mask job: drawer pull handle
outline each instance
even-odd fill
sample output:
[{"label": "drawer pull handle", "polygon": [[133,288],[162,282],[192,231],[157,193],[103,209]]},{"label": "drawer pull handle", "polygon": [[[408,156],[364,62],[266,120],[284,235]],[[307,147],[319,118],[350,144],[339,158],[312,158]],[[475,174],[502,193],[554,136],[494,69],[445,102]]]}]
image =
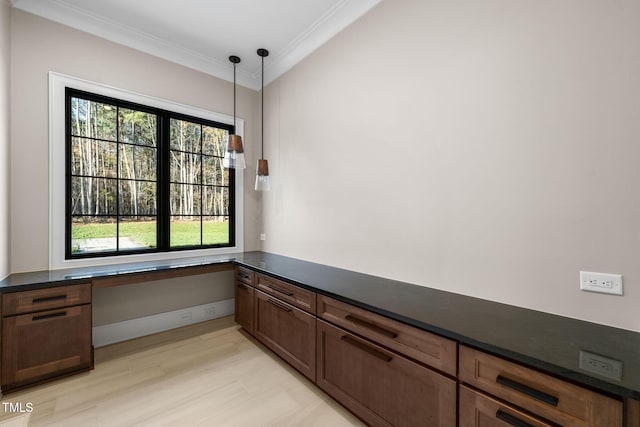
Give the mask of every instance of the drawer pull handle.
[{"label": "drawer pull handle", "polygon": [[62,311],[64,312],[59,312],[45,315],[35,316],[32,317],[32,321],[36,321],[41,320],[58,317],[63,317],[67,315],[67,311]]},{"label": "drawer pull handle", "polygon": [[275,291],[283,294],[288,296],[292,296],[295,295],[291,292],[277,287],[270,284],[267,284],[266,286],[271,289]]},{"label": "drawer pull handle", "polygon": [[238,288],[245,290],[249,290],[249,287],[246,285],[239,283],[237,283]]},{"label": "drawer pull handle", "polygon": [[500,420],[514,427],[534,427],[534,426],[515,417],[501,410],[497,410],[495,417]]},{"label": "drawer pull handle", "polygon": [[65,295],[58,295],[54,296],[37,298],[33,298],[32,301],[33,304],[48,302],[62,300],[64,300],[68,297]]},{"label": "drawer pull handle", "polygon": [[239,272],[238,275],[241,278],[245,279],[249,279],[250,277],[249,275],[245,273]]},{"label": "drawer pull handle", "polygon": [[388,330],[368,321],[359,318],[351,315],[346,315],[345,319],[350,321],[353,323],[371,330],[377,333],[388,337],[393,339],[399,336],[395,332]]},{"label": "drawer pull handle", "polygon": [[277,307],[278,308],[287,312],[291,312],[292,310],[292,309],[286,306],[281,304],[276,301],[269,298],[268,297],[267,302]]},{"label": "drawer pull handle", "polygon": [[392,357],[368,346],[363,343],[345,335],[341,337],[341,340],[369,354],[385,362],[390,362],[392,359]]},{"label": "drawer pull handle", "polygon": [[546,403],[557,408],[559,400],[555,397],[543,392],[534,389],[530,387],[509,379],[502,376],[498,375],[496,379],[496,382],[507,387],[525,394],[539,401]]}]

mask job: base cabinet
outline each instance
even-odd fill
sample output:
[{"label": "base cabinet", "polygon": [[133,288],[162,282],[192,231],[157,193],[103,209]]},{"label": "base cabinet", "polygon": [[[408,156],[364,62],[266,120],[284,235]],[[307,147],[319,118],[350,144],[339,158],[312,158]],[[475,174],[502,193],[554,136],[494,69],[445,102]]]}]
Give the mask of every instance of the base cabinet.
[{"label": "base cabinet", "polygon": [[245,331],[254,336],[254,321],[255,315],[254,311],[255,301],[255,296],[254,281],[255,273],[245,268],[237,267],[235,271],[235,284],[234,288],[235,304],[235,310],[234,314],[235,320]]},{"label": "base cabinet", "polygon": [[[623,425],[623,402],[591,390],[578,386],[529,368],[466,346],[459,346],[459,379],[466,384],[479,390],[488,396],[494,396],[510,406],[521,408],[536,417],[566,427],[617,427]],[[461,426],[466,421],[461,417]]]},{"label": "base cabinet", "polygon": [[456,427],[456,382],[421,365],[318,319],[317,324],[318,369],[317,376],[317,385],[367,423],[373,426],[423,426]]},{"label": "base cabinet", "polygon": [[91,304],[77,306],[13,316],[5,317],[2,322],[2,390],[15,388],[73,371],[92,368],[91,333]]},{"label": "base cabinet", "polygon": [[305,312],[279,299],[255,289],[255,337],[312,381],[316,379],[316,360],[315,353],[316,317]]},{"label": "base cabinet", "polygon": [[247,284],[237,281],[235,285],[235,320],[245,331],[254,336],[254,303],[255,289]]}]

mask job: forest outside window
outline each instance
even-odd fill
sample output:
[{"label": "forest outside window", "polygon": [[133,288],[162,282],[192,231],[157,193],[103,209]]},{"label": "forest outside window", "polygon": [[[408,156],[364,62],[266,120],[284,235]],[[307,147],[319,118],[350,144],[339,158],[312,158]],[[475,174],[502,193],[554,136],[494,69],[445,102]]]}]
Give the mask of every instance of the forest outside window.
[{"label": "forest outside window", "polygon": [[232,126],[71,89],[66,89],[66,164],[66,259],[166,251],[234,246],[234,175],[222,167],[226,140],[233,130]]}]

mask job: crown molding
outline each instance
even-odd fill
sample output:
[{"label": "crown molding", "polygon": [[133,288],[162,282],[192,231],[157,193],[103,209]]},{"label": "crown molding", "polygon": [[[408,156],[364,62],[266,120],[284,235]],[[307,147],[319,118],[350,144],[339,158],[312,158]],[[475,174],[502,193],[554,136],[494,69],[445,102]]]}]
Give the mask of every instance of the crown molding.
[{"label": "crown molding", "polygon": [[[217,58],[206,55],[170,41],[76,7],[62,0],[12,0],[13,7],[129,47],[228,81],[233,81],[233,71],[226,58]],[[273,52],[270,59],[265,62],[265,84],[269,83],[290,69],[327,41],[383,0],[342,0],[317,20],[279,52]],[[250,73],[238,67],[237,72],[237,84],[256,90],[260,89],[260,73]]]},{"label": "crown molding", "polygon": [[284,50],[278,54],[265,70],[265,85],[275,80],[340,32],[350,25],[382,1],[383,0],[342,0],[299,35],[296,39],[292,40]]},{"label": "crown molding", "polygon": [[[102,38],[211,75],[229,81],[233,81],[233,74],[231,64],[204,55],[164,39],[159,38],[131,27],[77,8],[61,0],[15,0],[13,4],[14,7],[25,11]],[[254,77],[245,73],[237,69],[237,84],[258,90],[259,84]],[[254,86],[258,83],[258,87]]]}]

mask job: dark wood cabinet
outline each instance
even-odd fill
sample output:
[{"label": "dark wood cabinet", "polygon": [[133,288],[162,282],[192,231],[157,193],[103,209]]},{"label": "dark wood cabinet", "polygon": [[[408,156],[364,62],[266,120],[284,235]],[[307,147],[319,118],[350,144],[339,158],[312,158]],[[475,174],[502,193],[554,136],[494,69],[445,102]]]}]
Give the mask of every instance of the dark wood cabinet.
[{"label": "dark wood cabinet", "polygon": [[308,378],[315,382],[316,372],[316,318],[292,305],[268,294],[255,289],[255,337]]},{"label": "dark wood cabinet", "polygon": [[311,314],[316,315],[316,294],[313,292],[283,281],[261,274],[255,274],[255,283],[256,289],[268,294],[299,308]]},{"label": "dark wood cabinet", "polygon": [[459,395],[459,414],[460,420],[459,427],[553,427],[553,425],[542,420],[538,419],[482,393],[472,390],[465,386],[461,385]]},{"label": "dark wood cabinet", "polygon": [[2,294],[2,315],[7,316],[24,313],[27,313],[77,305],[86,304],[91,302],[91,284],[81,284],[77,285],[70,285],[27,291]]},{"label": "dark wood cabinet", "polygon": [[251,286],[245,283],[236,280],[235,287],[235,321],[247,332],[252,335],[254,335],[254,311],[255,289]]},{"label": "dark wood cabinet", "polygon": [[318,350],[317,385],[371,426],[427,426],[452,427],[456,426],[456,381],[402,356],[321,320],[317,320],[317,344]]},{"label": "dark wood cabinet", "polygon": [[[614,427],[623,425],[623,402],[529,368],[466,346],[460,346],[459,355],[459,379],[463,382],[513,405],[541,418],[566,427],[587,427],[606,426]],[[468,420],[463,419],[462,408],[460,426],[467,425]],[[464,416],[468,417],[471,412],[464,412]]]},{"label": "dark wood cabinet", "polygon": [[318,296],[318,316],[340,327],[370,340],[375,343],[450,375],[455,377],[457,370],[457,345],[455,341],[427,332],[340,301],[324,296]]},{"label": "dark wood cabinet", "polygon": [[[8,390],[72,372],[91,369],[92,365],[90,284],[51,288],[39,291],[29,291],[3,295],[2,344],[2,366],[1,373],[3,390]],[[50,308],[55,305],[60,308],[36,311],[44,306]],[[69,302],[80,303],[76,305],[64,305]]]},{"label": "dark wood cabinet", "polygon": [[235,277],[237,282],[240,282],[253,286],[254,282],[255,273],[252,271],[248,269],[238,266],[235,270]]},{"label": "dark wood cabinet", "polygon": [[241,267],[236,267],[235,274],[235,309],[234,314],[235,322],[239,324],[249,334],[254,335],[255,301],[255,296],[254,281],[255,273],[248,269]]}]

